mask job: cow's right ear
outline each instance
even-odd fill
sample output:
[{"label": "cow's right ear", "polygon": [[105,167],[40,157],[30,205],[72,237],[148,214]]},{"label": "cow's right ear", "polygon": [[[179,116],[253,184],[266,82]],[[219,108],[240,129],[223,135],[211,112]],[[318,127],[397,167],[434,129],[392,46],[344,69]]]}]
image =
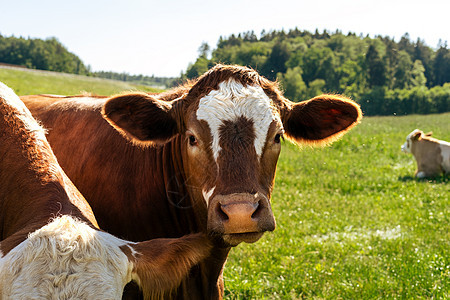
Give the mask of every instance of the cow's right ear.
[{"label": "cow's right ear", "polygon": [[131,243],[121,247],[122,251],[126,254],[129,260],[132,264],[131,277],[138,285],[142,291],[145,299],[160,298],[164,293],[169,292],[179,286],[181,282],[188,274],[191,268],[207,257],[211,252],[212,244],[205,234],[198,233],[184,236],[180,238],[162,238],[136,243]]},{"label": "cow's right ear", "polygon": [[181,100],[175,100],[171,102],[158,100],[150,95],[143,93],[135,93],[131,94],[125,94],[112,97],[104,104],[102,111],[103,117],[116,129],[131,140],[138,143],[147,142],[159,144],[165,143],[175,136],[179,128],[178,120],[179,120],[177,107],[181,106]]}]

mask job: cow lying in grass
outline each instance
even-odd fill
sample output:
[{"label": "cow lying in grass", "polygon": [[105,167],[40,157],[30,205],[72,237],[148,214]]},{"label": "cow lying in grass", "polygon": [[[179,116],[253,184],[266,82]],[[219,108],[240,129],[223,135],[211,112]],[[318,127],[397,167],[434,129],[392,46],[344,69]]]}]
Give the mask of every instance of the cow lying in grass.
[{"label": "cow lying in grass", "polygon": [[450,143],[445,141],[436,139],[431,137],[431,133],[425,134],[417,128],[406,137],[406,141],[401,148],[404,153],[412,153],[416,160],[417,164],[417,169],[414,175],[418,178],[423,178],[437,176],[441,175],[442,173],[446,174],[450,174]]},{"label": "cow lying in grass", "polygon": [[178,286],[191,267],[209,254],[210,242],[202,235],[192,235],[176,239],[160,239],[137,243],[122,240],[100,230],[90,207],[60,167],[45,137],[44,131],[33,118],[28,110],[12,90],[0,82],[0,299],[121,299],[124,286],[132,280],[136,281],[143,291],[145,298],[157,296]]}]

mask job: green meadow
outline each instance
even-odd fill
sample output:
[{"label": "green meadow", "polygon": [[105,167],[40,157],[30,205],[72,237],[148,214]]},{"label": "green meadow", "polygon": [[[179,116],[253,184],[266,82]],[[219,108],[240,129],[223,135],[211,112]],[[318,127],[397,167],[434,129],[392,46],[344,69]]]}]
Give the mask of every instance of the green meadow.
[{"label": "green meadow", "polygon": [[[416,127],[426,132],[433,131],[435,138],[450,141],[450,113],[442,114],[380,117],[365,117],[361,123],[340,140],[325,148],[298,147],[285,140],[279,162],[272,203],[277,222],[276,231],[266,234],[255,244],[241,244],[232,250],[224,271],[226,299],[447,299],[450,295],[450,178],[443,176],[426,180],[417,180],[413,176],[416,167],[413,157],[399,151],[407,135]],[[69,95],[84,92],[108,95],[127,90],[156,91],[122,82],[73,75],[0,68],[0,80],[13,88],[19,95],[44,93]]]},{"label": "green meadow", "polygon": [[365,117],[362,122],[339,141],[325,148],[313,149],[309,147],[299,148],[286,141],[278,164],[276,182],[272,200],[272,205],[277,221],[276,231],[267,234],[255,244],[242,244],[231,251],[224,274],[227,299],[448,299],[450,295],[450,191],[449,175],[426,180],[418,180],[412,177],[416,168],[413,156],[399,151],[407,135],[415,128],[433,132],[434,137],[450,141],[450,113],[445,114],[380,117]]}]

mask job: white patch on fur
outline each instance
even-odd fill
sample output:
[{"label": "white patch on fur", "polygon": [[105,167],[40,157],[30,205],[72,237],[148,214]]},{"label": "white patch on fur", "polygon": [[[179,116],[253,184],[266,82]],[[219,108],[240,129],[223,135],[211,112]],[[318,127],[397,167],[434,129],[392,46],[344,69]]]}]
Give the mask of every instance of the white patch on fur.
[{"label": "white patch on fur", "polygon": [[408,146],[408,141],[407,141],[401,146],[401,150],[406,153],[411,153],[411,150],[409,144]]},{"label": "white patch on fur", "polygon": [[214,187],[208,191],[204,190],[202,191],[204,199],[208,207],[209,203],[209,200],[213,193],[215,189],[215,187]]},{"label": "white patch on fur", "polygon": [[212,135],[212,147],[214,159],[217,161],[221,148],[219,144],[219,130],[224,121],[235,121],[241,116],[253,121],[254,129],[256,137],[254,143],[255,149],[259,158],[261,156],[269,127],[272,121],[277,120],[281,125],[281,121],[272,104],[272,102],[260,86],[245,86],[231,79],[219,84],[219,90],[213,90],[207,95],[200,99],[199,106],[197,113],[197,119],[206,121],[210,128]]},{"label": "white patch on fur", "polygon": [[18,112],[14,115],[21,120],[26,130],[36,135],[36,138],[39,140],[45,139],[45,130],[30,116],[32,116],[29,110],[11,88],[0,82],[0,98],[3,99],[3,103],[7,106],[11,107],[11,109]]},{"label": "white patch on fur", "polygon": [[132,266],[127,257],[120,249],[126,242],[106,233],[93,229],[85,223],[68,216],[63,216],[53,220],[49,224],[30,234],[28,238],[0,259],[0,285],[2,289],[0,299],[121,299],[125,284],[131,280],[131,274]]},{"label": "white patch on fur", "polygon": [[421,131],[418,129],[414,129],[406,138],[406,142],[401,146],[401,150],[406,153],[411,153],[412,142],[411,137]]},{"label": "white patch on fur", "polygon": [[417,178],[422,179],[426,177],[426,174],[423,172],[421,171],[417,173],[416,176]]},{"label": "white patch on fur", "polygon": [[450,143],[445,141],[440,141],[440,145],[442,158],[443,159],[442,166],[443,168],[446,173],[450,173]]},{"label": "white patch on fur", "polygon": [[137,258],[138,255],[141,255],[141,253],[140,253],[133,248],[130,244],[136,244],[131,242],[130,242],[129,241],[127,245],[130,250],[133,257],[136,258]]}]

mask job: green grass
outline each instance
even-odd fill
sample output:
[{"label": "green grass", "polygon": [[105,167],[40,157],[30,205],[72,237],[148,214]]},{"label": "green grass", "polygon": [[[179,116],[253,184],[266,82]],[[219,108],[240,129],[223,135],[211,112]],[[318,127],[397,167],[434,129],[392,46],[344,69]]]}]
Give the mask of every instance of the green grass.
[{"label": "green grass", "polygon": [[[435,137],[450,141],[450,113],[437,115],[394,117],[365,117],[363,122],[340,140],[329,147],[314,149],[307,147],[300,149],[288,142],[284,143],[278,167],[275,189],[272,200],[274,213],[277,220],[277,229],[254,244],[242,244],[232,250],[224,272],[227,299],[439,299],[450,298],[450,200],[450,189],[449,178],[444,176],[431,180],[416,180],[413,176],[416,167],[413,157],[399,151],[405,138],[413,129],[418,128],[426,132],[433,131]],[[68,95],[84,91],[96,94],[110,95],[125,90],[134,90],[143,88],[122,82],[72,75],[0,68],[0,80],[13,88],[19,95],[49,93]]]},{"label": "green grass", "polygon": [[0,67],[0,81],[12,88],[18,95],[39,94],[51,94],[72,95],[84,93],[90,93],[100,95],[110,95],[124,91],[135,91],[137,90],[149,92],[157,92],[161,90],[147,86],[133,84],[125,82],[77,75],[35,70],[10,68],[4,68]]},{"label": "green grass", "polygon": [[288,142],[284,143],[279,163],[272,203],[277,222],[277,229],[254,244],[242,244],[232,250],[224,272],[227,299],[442,299],[450,297],[450,201],[450,191],[449,178],[444,176],[431,180],[415,180],[413,176],[416,166],[412,155],[403,154],[400,149],[407,135],[415,128],[434,132],[434,137],[450,141],[450,113],[437,115],[394,117],[369,117],[339,141],[329,147],[318,149],[305,148],[300,149]]}]

